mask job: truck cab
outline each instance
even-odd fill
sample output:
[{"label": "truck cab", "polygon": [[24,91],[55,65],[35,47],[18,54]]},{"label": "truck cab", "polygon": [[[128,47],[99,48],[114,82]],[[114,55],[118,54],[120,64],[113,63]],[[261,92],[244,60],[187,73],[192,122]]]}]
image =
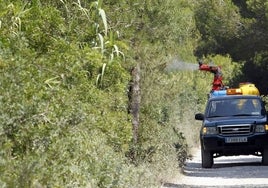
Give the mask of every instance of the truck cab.
[{"label": "truck cab", "polygon": [[207,102],[205,112],[195,114],[195,119],[202,121],[202,124],[200,132],[200,141],[201,147],[202,167],[205,168],[211,168],[214,162],[214,158],[222,156],[247,155],[253,155],[262,156],[262,161],[263,165],[268,165],[268,133],[267,112],[263,101],[259,95],[238,95],[227,95],[214,97],[210,97]]}]

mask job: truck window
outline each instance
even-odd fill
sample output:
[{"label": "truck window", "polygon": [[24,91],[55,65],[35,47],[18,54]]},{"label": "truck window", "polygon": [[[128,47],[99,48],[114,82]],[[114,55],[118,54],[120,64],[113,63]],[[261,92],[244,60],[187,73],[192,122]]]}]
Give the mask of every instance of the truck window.
[{"label": "truck window", "polygon": [[250,98],[246,99],[245,98],[241,99],[237,98],[237,99],[214,100],[210,102],[210,104],[208,108],[208,117],[216,117],[233,116],[237,116],[241,115],[246,116],[257,115],[261,115],[261,111],[262,107],[260,102],[258,99],[254,99]]}]

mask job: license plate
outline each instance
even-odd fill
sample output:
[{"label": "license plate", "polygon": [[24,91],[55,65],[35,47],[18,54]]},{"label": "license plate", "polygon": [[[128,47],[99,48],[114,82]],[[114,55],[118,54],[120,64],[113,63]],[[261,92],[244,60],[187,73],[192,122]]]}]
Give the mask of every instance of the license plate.
[{"label": "license plate", "polygon": [[225,141],[227,143],[243,143],[247,142],[247,137],[228,137],[230,138],[226,138]]}]

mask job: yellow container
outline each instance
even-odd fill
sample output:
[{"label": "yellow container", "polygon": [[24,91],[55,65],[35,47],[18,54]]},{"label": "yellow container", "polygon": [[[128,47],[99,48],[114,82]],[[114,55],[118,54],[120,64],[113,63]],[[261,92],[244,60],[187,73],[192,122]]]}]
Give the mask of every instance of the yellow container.
[{"label": "yellow container", "polygon": [[260,95],[258,88],[256,88],[256,86],[254,84],[247,82],[243,83],[240,83],[239,86],[240,90],[241,89],[243,95]]}]

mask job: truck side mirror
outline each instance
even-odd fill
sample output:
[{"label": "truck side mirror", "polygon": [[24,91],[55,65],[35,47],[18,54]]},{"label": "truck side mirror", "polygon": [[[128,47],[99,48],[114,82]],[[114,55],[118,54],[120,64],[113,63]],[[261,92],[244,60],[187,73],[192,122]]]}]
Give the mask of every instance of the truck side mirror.
[{"label": "truck side mirror", "polygon": [[195,120],[204,120],[204,114],[200,113],[196,113],[198,114],[195,114]]}]

